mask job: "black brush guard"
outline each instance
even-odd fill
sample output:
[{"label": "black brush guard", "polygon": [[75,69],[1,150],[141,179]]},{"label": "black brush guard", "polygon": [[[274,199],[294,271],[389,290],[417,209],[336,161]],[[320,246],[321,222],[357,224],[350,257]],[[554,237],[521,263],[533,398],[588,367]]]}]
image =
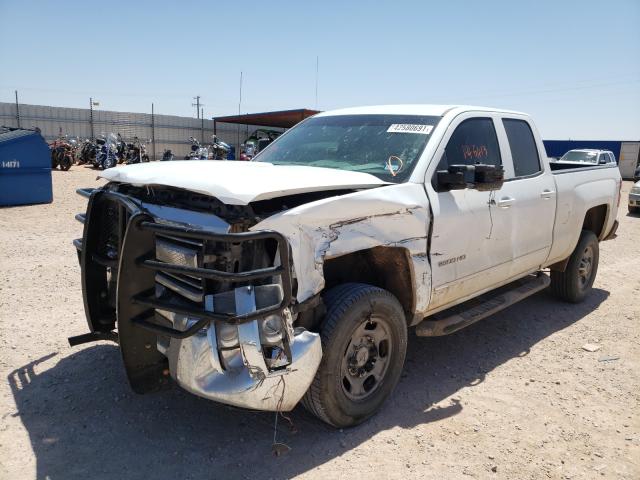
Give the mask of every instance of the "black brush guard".
[{"label": "black brush guard", "polygon": [[[86,314],[91,333],[68,339],[71,345],[107,339],[117,323],[117,334],[129,380],[135,392],[144,393],[162,388],[168,374],[167,360],[155,347],[159,335],[181,339],[194,335],[212,321],[240,324],[273,314],[280,314],[292,304],[292,288],[289,246],[284,236],[274,231],[267,231],[221,234],[188,227],[157,223],[135,199],[112,191],[96,190],[91,192],[84,222],[83,243],[76,242],[81,263],[83,296]],[[188,305],[157,299],[155,295],[155,276],[157,272],[187,274],[203,278],[243,284],[275,276],[281,279],[283,298],[279,304],[241,315],[218,313]],[[279,262],[274,261],[275,266],[237,273],[165,263],[155,259],[155,234],[187,239],[215,242],[238,243],[269,239],[277,241]],[[116,228],[119,244],[118,260],[106,258],[97,253],[100,237],[100,217],[101,209],[107,208],[107,202],[114,202],[117,207],[119,223]],[[158,323],[155,308],[199,319],[184,331]],[[107,290],[106,270],[118,266],[116,306],[115,311],[106,304]]]}]

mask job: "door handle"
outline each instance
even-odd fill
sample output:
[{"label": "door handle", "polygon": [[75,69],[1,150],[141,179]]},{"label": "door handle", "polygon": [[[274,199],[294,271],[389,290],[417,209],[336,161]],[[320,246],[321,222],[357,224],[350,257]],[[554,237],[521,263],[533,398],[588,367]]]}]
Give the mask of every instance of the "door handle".
[{"label": "door handle", "polygon": [[555,191],[547,189],[546,189],[541,192],[540,197],[544,199],[550,199],[555,193]]},{"label": "door handle", "polygon": [[511,197],[503,197],[498,200],[497,205],[498,207],[503,208],[508,208],[514,204],[515,203],[515,199]]}]

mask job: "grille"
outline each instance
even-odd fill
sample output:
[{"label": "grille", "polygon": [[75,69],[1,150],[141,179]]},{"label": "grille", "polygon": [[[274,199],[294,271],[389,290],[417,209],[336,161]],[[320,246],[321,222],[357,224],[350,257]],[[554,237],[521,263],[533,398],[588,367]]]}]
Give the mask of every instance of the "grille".
[{"label": "grille", "polygon": [[[203,258],[203,242],[157,235],[155,245],[155,254],[157,260],[168,264],[198,268],[202,266]],[[158,284],[170,290],[184,299],[202,305],[204,294],[203,278],[192,275],[179,273],[157,272],[155,279]]]}]

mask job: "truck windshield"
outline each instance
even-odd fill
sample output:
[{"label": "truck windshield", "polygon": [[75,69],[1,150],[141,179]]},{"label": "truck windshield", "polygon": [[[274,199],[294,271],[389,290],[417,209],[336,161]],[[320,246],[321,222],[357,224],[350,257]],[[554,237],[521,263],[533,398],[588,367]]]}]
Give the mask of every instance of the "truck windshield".
[{"label": "truck windshield", "polygon": [[569,151],[561,157],[560,161],[577,162],[597,163],[597,152],[579,151]]},{"label": "truck windshield", "polygon": [[267,162],[277,165],[297,165],[330,168],[369,173],[387,182],[400,183],[408,178],[440,118],[435,116],[401,115],[340,115],[314,117],[305,121],[283,135],[261,153],[255,157],[255,161]]}]

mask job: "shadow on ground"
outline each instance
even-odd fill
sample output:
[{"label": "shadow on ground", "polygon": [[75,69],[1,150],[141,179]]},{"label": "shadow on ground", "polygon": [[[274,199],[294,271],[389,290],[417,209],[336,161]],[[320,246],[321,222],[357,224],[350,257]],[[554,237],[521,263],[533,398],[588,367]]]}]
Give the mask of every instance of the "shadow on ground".
[{"label": "shadow on ground", "polygon": [[117,346],[101,345],[85,348],[55,363],[55,354],[49,354],[12,372],[9,378],[21,420],[28,432],[37,461],[37,478],[130,478],[135,479],[194,478],[288,478],[307,471],[361,444],[378,432],[398,426],[404,428],[444,419],[460,412],[465,406],[458,400],[439,408],[433,406],[464,388],[479,384],[491,370],[511,359],[526,355],[537,342],[579,320],[597,308],[610,294],[596,288],[583,304],[570,305],[559,302],[543,292],[458,333],[442,338],[418,338],[411,334],[405,374],[393,396],[378,415],[365,424],[341,433],[317,421],[300,406],[289,415],[297,431],[290,430],[284,421],[280,421],[279,438],[293,448],[289,454],[276,458],[271,454],[274,414],[234,409],[195,397],[177,388],[155,395],[139,396],[129,391]]}]

